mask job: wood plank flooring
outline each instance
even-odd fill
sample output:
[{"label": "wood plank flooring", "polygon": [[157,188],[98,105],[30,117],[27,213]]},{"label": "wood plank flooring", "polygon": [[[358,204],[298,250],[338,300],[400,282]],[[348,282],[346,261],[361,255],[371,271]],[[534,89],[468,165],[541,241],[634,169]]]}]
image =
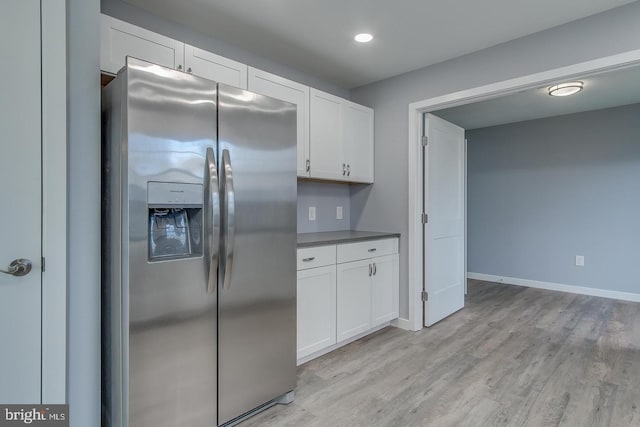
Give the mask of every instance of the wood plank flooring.
[{"label": "wood plank flooring", "polygon": [[640,426],[640,304],[607,299],[485,282],[469,281],[466,308],[430,328],[417,332],[388,328],[299,367],[296,400],[288,406],[277,405],[240,424],[244,426],[584,426]]}]

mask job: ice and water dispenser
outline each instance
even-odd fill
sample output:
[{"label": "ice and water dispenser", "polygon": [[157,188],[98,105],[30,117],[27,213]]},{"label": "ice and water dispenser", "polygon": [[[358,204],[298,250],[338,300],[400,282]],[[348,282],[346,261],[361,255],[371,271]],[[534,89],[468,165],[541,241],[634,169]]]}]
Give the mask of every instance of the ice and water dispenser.
[{"label": "ice and water dispenser", "polygon": [[150,262],[203,256],[203,231],[202,227],[203,207],[203,184],[174,183],[168,182],[149,182],[147,190],[147,200],[149,220],[148,251]]}]

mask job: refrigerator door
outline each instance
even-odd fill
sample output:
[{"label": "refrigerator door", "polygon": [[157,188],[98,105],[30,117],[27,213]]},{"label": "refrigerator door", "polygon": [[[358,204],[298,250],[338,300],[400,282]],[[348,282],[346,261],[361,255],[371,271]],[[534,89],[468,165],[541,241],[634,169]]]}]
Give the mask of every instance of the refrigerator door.
[{"label": "refrigerator door", "polygon": [[[126,174],[123,184],[123,277],[124,369],[125,417],[131,427],[213,426],[216,418],[217,292],[211,292],[209,284],[210,260],[216,251],[209,247],[213,229],[211,207],[217,199],[216,189],[211,186],[211,175],[215,168],[207,158],[207,150],[212,154],[216,149],[216,109],[217,89],[215,83],[183,73],[129,58],[126,79],[127,124],[122,147],[127,150],[128,158],[122,165]],[[156,256],[150,243],[150,236],[166,243],[160,257]]]},{"label": "refrigerator door", "polygon": [[291,104],[223,85],[218,85],[218,134],[219,144],[223,247],[220,260],[222,278],[219,282],[218,423],[223,424],[294,389],[296,385],[296,187],[296,106]]}]

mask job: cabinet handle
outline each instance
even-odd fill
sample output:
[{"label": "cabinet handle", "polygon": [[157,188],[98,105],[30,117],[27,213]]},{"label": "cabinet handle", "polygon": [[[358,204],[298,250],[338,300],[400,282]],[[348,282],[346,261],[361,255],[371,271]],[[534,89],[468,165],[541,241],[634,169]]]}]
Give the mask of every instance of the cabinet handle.
[{"label": "cabinet handle", "polygon": [[370,248],[369,250],[368,248],[368,252],[372,253],[370,252],[374,252],[378,249],[374,248]]},{"label": "cabinet handle", "polygon": [[315,260],[315,257],[310,257],[306,258],[302,258],[304,259],[301,261],[305,262],[309,262]]},{"label": "cabinet handle", "polygon": [[377,267],[376,263],[373,263],[373,275],[376,275],[377,271]]},{"label": "cabinet handle", "polygon": [[369,277],[373,276],[372,275],[372,264],[369,264]]},{"label": "cabinet handle", "polygon": [[343,169],[343,174],[341,175],[345,176],[346,174],[346,165],[344,162],[342,165]]},{"label": "cabinet handle", "polygon": [[350,176],[350,166],[351,165],[347,164],[347,176]]},{"label": "cabinet handle", "polygon": [[306,172],[309,172],[310,170],[310,161],[308,158],[306,161]]}]

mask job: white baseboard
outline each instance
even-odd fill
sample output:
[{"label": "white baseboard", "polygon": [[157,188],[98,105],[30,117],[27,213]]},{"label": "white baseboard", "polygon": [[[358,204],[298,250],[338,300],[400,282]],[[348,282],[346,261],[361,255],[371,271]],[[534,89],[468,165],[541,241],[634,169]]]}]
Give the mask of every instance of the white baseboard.
[{"label": "white baseboard", "polygon": [[297,367],[309,361],[319,357],[326,354],[366,336],[387,327],[392,325],[391,321],[384,323],[364,332],[320,350],[316,352],[298,359],[297,360]]},{"label": "white baseboard", "polygon": [[408,320],[410,319],[401,318],[397,318],[391,322],[391,325],[407,331],[413,331],[415,330],[412,324],[413,323]]},{"label": "white baseboard", "polygon": [[508,284],[557,291],[586,295],[635,302],[640,302],[640,294],[586,287],[548,282],[517,278],[492,275],[480,273],[467,272],[467,277],[470,279]]}]

